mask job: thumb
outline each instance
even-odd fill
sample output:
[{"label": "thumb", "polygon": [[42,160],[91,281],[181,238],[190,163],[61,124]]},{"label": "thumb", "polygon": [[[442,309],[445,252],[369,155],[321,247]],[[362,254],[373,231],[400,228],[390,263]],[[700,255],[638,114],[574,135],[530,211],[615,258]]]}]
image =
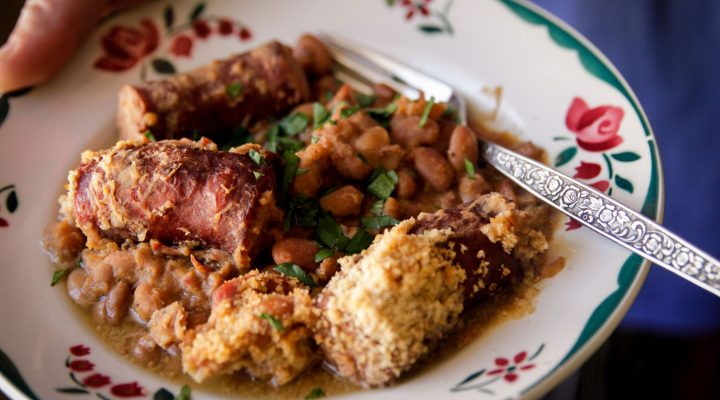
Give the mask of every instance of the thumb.
[{"label": "thumb", "polygon": [[90,33],[102,16],[123,6],[138,2],[137,0],[119,1],[79,0],[28,0],[23,7],[15,27],[5,45],[0,48],[0,93],[4,93],[20,88],[38,84],[47,81],[58,73]]}]

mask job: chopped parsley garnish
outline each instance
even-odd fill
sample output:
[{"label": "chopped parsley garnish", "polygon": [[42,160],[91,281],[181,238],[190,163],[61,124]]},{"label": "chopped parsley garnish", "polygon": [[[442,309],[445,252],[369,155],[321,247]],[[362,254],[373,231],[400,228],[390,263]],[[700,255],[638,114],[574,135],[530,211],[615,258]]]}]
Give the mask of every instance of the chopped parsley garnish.
[{"label": "chopped parsley garnish", "polygon": [[288,194],[293,181],[297,173],[300,159],[292,150],[286,150],[283,152],[284,168],[282,176],[281,197],[284,198]]},{"label": "chopped parsley garnish", "polygon": [[324,213],[319,218],[316,231],[316,235],[321,242],[329,248],[334,248],[345,236],[343,234],[340,226],[330,214]]},{"label": "chopped parsley garnish", "polygon": [[313,105],[313,125],[314,129],[317,129],[323,125],[328,119],[330,115],[327,109],[321,103],[315,102]]},{"label": "chopped parsley garnish", "polygon": [[343,118],[347,118],[351,116],[359,111],[359,106],[346,106],[340,110],[340,117]]},{"label": "chopped parsley garnish", "polygon": [[294,224],[305,228],[316,227],[320,209],[317,200],[314,198],[309,198],[301,195],[297,195],[290,200],[284,224],[284,229],[285,231],[289,230],[292,224]]},{"label": "chopped parsley garnish", "polygon": [[55,271],[54,272],[52,276],[51,285],[52,286],[54,286],[62,280],[73,268],[65,268],[67,269],[63,269]]},{"label": "chopped parsley garnish", "polygon": [[291,136],[299,133],[306,129],[309,120],[307,115],[303,113],[298,112],[290,115],[282,119],[278,124],[280,127],[286,134]]},{"label": "chopped parsley garnish", "polygon": [[427,122],[430,112],[432,108],[435,103],[435,98],[431,96],[430,100],[427,102],[423,110],[423,112],[421,118],[419,122],[419,127],[424,127],[424,126]]},{"label": "chopped parsley garnish", "polygon": [[191,388],[187,385],[183,385],[181,388],[180,393],[175,398],[175,400],[191,400]]},{"label": "chopped parsley garnish", "polygon": [[264,157],[256,150],[255,149],[251,149],[250,151],[249,149],[248,156],[258,165],[262,165],[264,162]]},{"label": "chopped parsley garnish", "polygon": [[475,167],[473,163],[467,158],[465,158],[464,161],[466,171],[469,179],[475,179]]},{"label": "chopped parsley garnish", "polygon": [[304,398],[304,400],[315,400],[326,396],[326,394],[322,388],[318,387],[317,387],[311,390]]},{"label": "chopped parsley garnish", "polygon": [[372,242],[374,237],[364,229],[358,228],[356,232],[344,248],[344,252],[347,254],[355,254],[360,252],[370,246]]},{"label": "chopped parsley garnish", "polygon": [[361,222],[364,227],[368,229],[381,229],[387,227],[393,226],[399,223],[399,221],[389,216],[383,215],[378,216],[368,217],[361,218]]},{"label": "chopped parsley garnish", "polygon": [[315,144],[319,142],[320,138],[319,136],[313,134],[311,137],[311,144]]},{"label": "chopped parsley garnish", "polygon": [[398,181],[398,175],[393,171],[376,170],[367,189],[369,193],[380,199],[385,199],[391,195]]},{"label": "chopped parsley garnish", "polygon": [[296,176],[301,175],[309,170],[310,169],[304,168],[297,168],[295,175]]},{"label": "chopped parsley garnish", "polygon": [[143,134],[146,138],[153,142],[156,142],[156,139],[152,132],[148,128]]},{"label": "chopped parsley garnish", "polygon": [[315,254],[314,261],[317,263],[321,262],[325,259],[334,255],[333,251],[329,249],[321,249]]},{"label": "chopped parsley garnish", "polygon": [[234,98],[235,98],[241,95],[243,90],[243,84],[240,82],[234,82],[226,87],[226,93],[229,97]]},{"label": "chopped parsley garnish", "polygon": [[194,141],[198,141],[201,137],[201,135],[198,129],[194,129],[193,131],[192,140]]},{"label": "chopped parsley garnish", "polygon": [[370,208],[370,212],[371,212],[376,215],[382,215],[383,213],[385,200],[384,199],[380,199],[373,203],[373,204]]},{"label": "chopped parsley garnish", "polygon": [[252,139],[249,131],[243,127],[238,127],[233,130],[232,135],[227,143],[221,146],[221,150],[226,151],[230,150],[231,148],[239,146],[247,143],[251,143]]},{"label": "chopped parsley garnish", "polygon": [[256,180],[259,180],[264,174],[261,172],[257,171],[253,171],[253,175],[255,176]]},{"label": "chopped parsley garnish", "polygon": [[453,107],[449,105],[448,105],[441,115],[441,117],[445,118],[449,118],[454,120],[456,116],[456,109]]},{"label": "chopped parsley garnish", "polygon": [[292,277],[297,279],[303,283],[311,287],[318,286],[315,282],[301,267],[296,264],[292,263],[282,263],[277,265],[274,269],[278,272],[286,276]]},{"label": "chopped parsley garnish", "polygon": [[357,152],[356,155],[364,164],[369,164],[369,162],[365,156],[361,153]]},{"label": "chopped parsley garnish", "polygon": [[364,108],[369,107],[374,103],[376,99],[376,95],[370,95],[358,92],[355,96],[356,101],[359,106]]},{"label": "chopped parsley garnish", "polygon": [[268,130],[266,134],[265,148],[270,151],[277,152],[279,132],[279,129],[277,125],[272,125]]},{"label": "chopped parsley garnish", "polygon": [[377,121],[381,126],[387,127],[392,116],[397,110],[397,102],[393,102],[382,108],[369,108],[364,111],[369,115],[369,116]]},{"label": "chopped parsley garnish", "polygon": [[270,314],[266,313],[260,313],[259,317],[268,321],[272,328],[276,330],[281,333],[284,333],[285,330],[280,320]]},{"label": "chopped parsley garnish", "polygon": [[333,99],[334,95],[335,94],[331,91],[329,90],[325,92],[325,98],[327,102],[331,101]]}]

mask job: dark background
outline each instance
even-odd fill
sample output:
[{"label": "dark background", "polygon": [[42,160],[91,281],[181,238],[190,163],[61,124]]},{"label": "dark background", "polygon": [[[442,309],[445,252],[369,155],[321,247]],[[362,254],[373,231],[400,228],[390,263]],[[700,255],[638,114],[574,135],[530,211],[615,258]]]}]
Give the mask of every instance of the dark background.
[{"label": "dark background", "polygon": [[[592,41],[621,71],[643,105],[657,137],[665,175],[666,201],[665,225],[716,257],[720,257],[720,213],[716,211],[720,197],[720,42],[720,0],[535,0],[536,3],[563,19]],[[716,383],[720,381],[720,299],[700,290],[669,272],[653,266],[637,299],[619,328],[581,370],[548,395],[548,399],[581,399],[664,398],[707,399],[720,398]],[[0,7],[0,43],[4,42],[16,19],[23,0],[2,0]]]}]

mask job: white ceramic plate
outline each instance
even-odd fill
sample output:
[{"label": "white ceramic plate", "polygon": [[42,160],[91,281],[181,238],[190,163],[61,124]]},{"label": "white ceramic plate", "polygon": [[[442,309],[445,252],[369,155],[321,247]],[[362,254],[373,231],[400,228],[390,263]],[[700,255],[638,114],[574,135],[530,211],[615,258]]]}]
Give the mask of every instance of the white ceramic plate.
[{"label": "white ceramic plate", "polygon": [[[205,4],[192,1],[160,2],[128,12],[104,23],[58,79],[47,85],[0,98],[0,275],[0,388],[14,398],[67,399],[141,397],[152,398],[161,387],[177,394],[178,385],[137,368],[111,351],[80,320],[60,287],[50,288],[52,268],[38,245],[43,227],[56,216],[56,197],[60,194],[68,170],[77,166],[81,150],[106,146],[115,141],[114,118],[117,91],[122,83],[155,78],[174,70],[183,71],[234,52],[243,51],[275,37],[290,44],[304,31],[334,32],[401,59],[451,83],[465,92],[477,114],[491,115],[496,103],[487,88],[503,87],[496,125],[546,147],[555,165],[658,220],[663,210],[662,175],[654,138],[641,107],[620,74],[590,43],[558,20],[530,4],[508,0],[477,1],[459,0],[252,1],[210,1]],[[535,313],[497,325],[457,354],[388,389],[353,392],[348,398],[458,399],[540,397],[575,369],[604,341],[623,316],[643,282],[649,264],[583,228],[558,232],[553,249],[567,258],[567,267],[553,278],[541,282]],[[207,23],[211,34],[203,39],[203,22],[194,29],[189,20],[191,15]],[[196,389],[194,399],[217,397]],[[218,18],[228,18],[230,24],[221,33]]]}]

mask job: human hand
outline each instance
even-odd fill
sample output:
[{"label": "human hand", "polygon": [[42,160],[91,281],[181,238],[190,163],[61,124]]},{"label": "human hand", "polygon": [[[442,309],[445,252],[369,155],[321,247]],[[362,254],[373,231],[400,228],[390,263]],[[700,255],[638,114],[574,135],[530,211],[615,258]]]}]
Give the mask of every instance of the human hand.
[{"label": "human hand", "polygon": [[147,1],[148,0],[27,0],[18,19],[17,23],[8,40],[0,49],[0,93],[6,93],[20,88],[47,82],[59,72],[89,35],[101,18],[115,11]]}]

